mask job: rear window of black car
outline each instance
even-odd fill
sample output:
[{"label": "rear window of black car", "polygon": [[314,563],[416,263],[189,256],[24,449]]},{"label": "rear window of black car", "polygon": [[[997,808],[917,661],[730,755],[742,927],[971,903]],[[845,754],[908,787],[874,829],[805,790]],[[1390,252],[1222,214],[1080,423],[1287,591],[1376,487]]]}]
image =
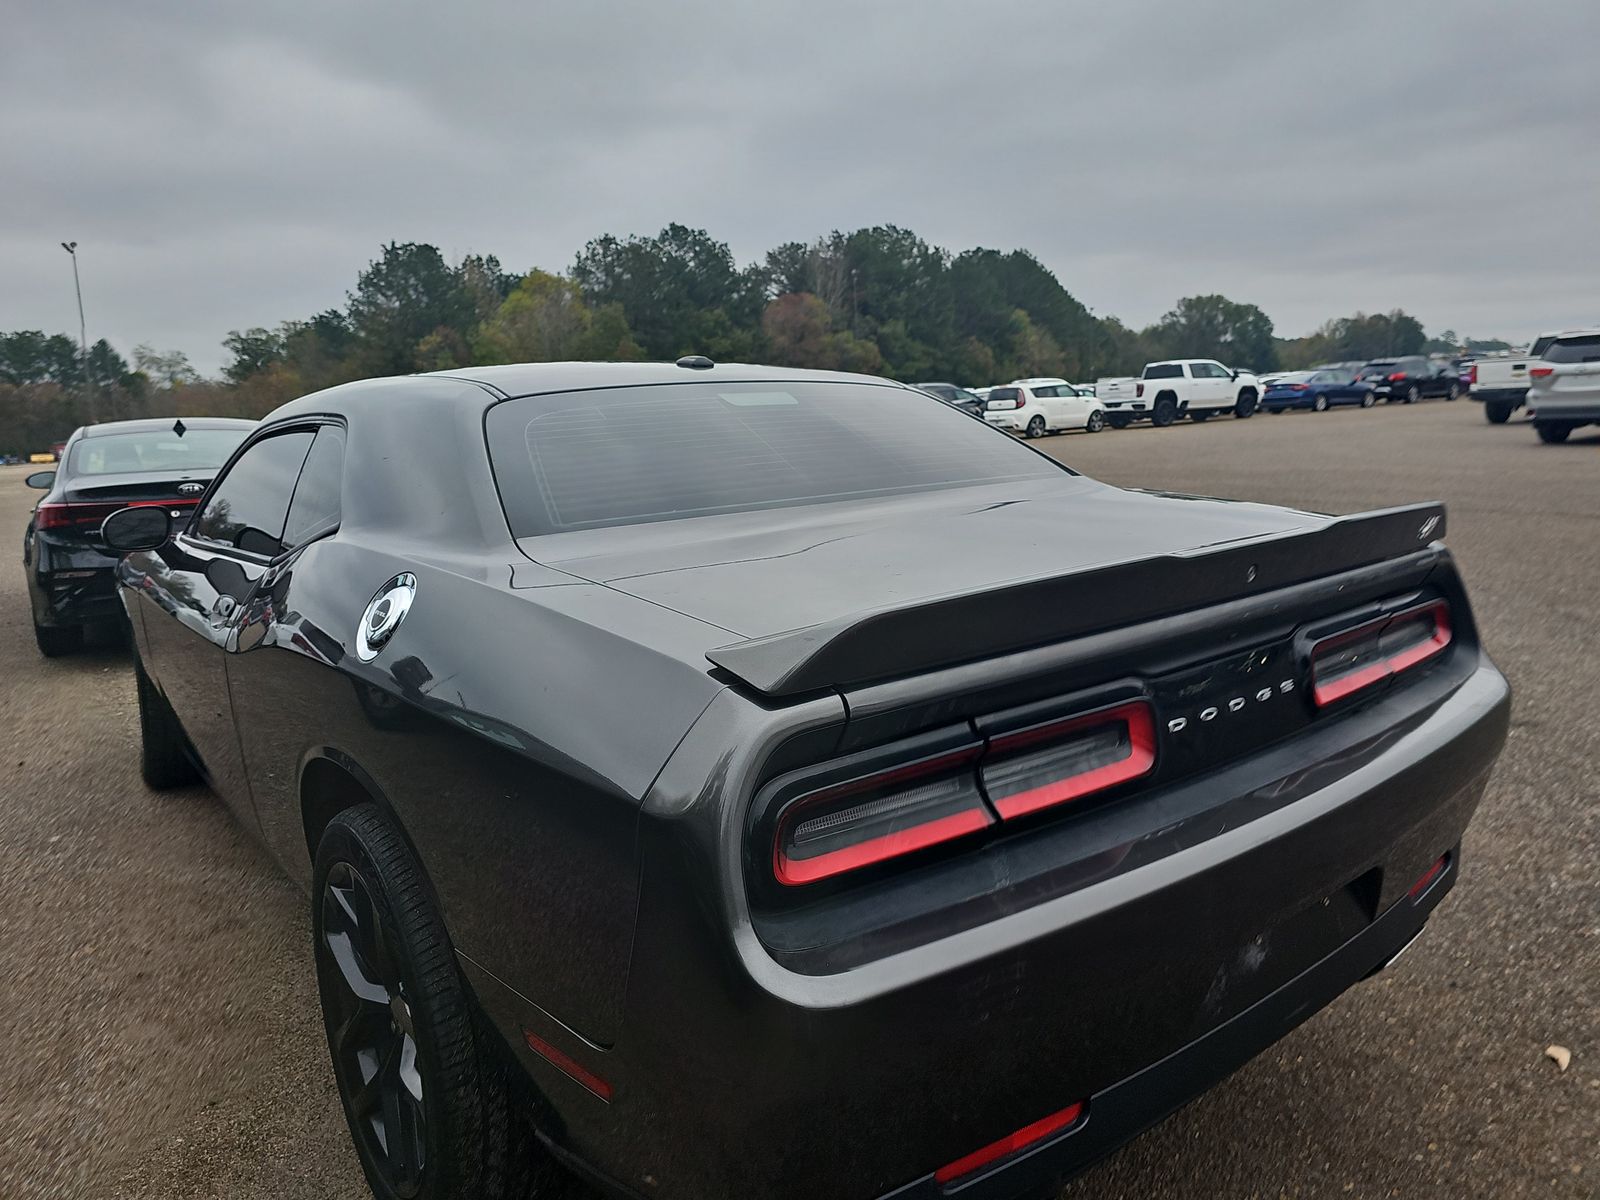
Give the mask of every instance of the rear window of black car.
[{"label": "rear window of black car", "polygon": [[123,473],[213,471],[224,463],[243,440],[249,429],[186,429],[181,435],[170,429],[125,432],[85,436],[74,443],[67,468],[69,475],[110,475]]},{"label": "rear window of black car", "polygon": [[819,382],[706,383],[606,389],[527,397],[497,405],[488,412],[488,443],[502,500],[516,537],[1053,476],[1063,468],[924,394],[886,386]]},{"label": "rear window of black car", "polygon": [[1556,363],[1586,363],[1600,361],[1600,335],[1586,335],[1577,337],[1563,338],[1556,340],[1543,351],[1543,360]]}]

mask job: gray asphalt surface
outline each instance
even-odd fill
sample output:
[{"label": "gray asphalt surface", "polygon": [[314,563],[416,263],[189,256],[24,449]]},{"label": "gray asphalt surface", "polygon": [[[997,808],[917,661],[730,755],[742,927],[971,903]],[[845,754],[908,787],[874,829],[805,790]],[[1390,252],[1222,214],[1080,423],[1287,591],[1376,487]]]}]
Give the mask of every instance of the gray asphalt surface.
[{"label": "gray asphalt surface", "polygon": [[[1564,447],[1542,447],[1526,426],[1489,427],[1473,403],[1419,405],[1054,437],[1038,445],[1108,482],[1236,497],[1338,513],[1434,497],[1449,502],[1449,531],[1490,649],[1517,691],[1511,742],[1464,847],[1462,880],[1423,938],[1396,967],[1349,993],[1236,1075],[1066,1189],[1069,1200],[1139,1197],[1600,1197],[1600,791],[1594,780],[1600,705],[1600,430],[1583,431]],[[0,468],[0,529],[11,531],[0,596],[0,1008],[7,1033],[0,1088],[0,1197],[357,1197],[365,1195],[332,1088],[309,965],[307,905],[203,788],[157,796],[138,780],[133,688],[125,649],[106,642],[68,660],[44,661],[33,647],[17,549],[34,495],[21,486],[25,468]],[[1542,1052],[1553,1042],[1574,1054],[1564,1074]]]}]

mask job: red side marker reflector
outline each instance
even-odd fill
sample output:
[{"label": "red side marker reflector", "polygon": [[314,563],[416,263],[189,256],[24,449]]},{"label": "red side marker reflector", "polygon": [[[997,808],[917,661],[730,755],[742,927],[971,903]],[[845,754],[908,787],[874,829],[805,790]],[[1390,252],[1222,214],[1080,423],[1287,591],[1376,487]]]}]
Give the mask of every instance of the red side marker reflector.
[{"label": "red side marker reflector", "polygon": [[1440,857],[1411,887],[1408,894],[1409,898],[1414,901],[1424,894],[1441,875],[1448,865],[1449,854]]},{"label": "red side marker reflector", "polygon": [[976,1172],[1004,1158],[1016,1153],[1076,1124],[1084,1112],[1087,1104],[1081,1101],[1046,1117],[935,1171],[935,1183],[946,1184]]},{"label": "red side marker reflector", "polygon": [[528,1046],[562,1072],[603,1101],[609,1102],[613,1093],[611,1085],[584,1067],[575,1060],[531,1031],[524,1029],[524,1037]]}]

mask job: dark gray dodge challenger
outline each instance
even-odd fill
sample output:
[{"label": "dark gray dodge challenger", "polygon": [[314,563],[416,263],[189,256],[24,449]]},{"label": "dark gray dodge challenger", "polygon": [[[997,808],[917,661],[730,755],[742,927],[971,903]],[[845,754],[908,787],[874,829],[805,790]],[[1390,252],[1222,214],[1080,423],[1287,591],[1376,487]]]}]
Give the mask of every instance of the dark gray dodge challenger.
[{"label": "dark gray dodge challenger", "polygon": [[203,776],[312,897],[314,957],[335,1077],[366,1178],[380,1197],[495,1197],[538,1193],[554,1160],[621,1195],[672,1198],[1012,1197],[1052,1186],[1159,1120],[1401,953],[1457,880],[1461,841],[1508,728],[1509,689],[1483,652],[1436,504],[1335,518],[1258,505],[1128,491],[1094,482],[925,394],[877,378],[684,360],[676,364],[540,364],[358,382],[293,401],[257,426],[185,520],[146,506],[105,519],[135,637],[144,778],[159,788]]}]

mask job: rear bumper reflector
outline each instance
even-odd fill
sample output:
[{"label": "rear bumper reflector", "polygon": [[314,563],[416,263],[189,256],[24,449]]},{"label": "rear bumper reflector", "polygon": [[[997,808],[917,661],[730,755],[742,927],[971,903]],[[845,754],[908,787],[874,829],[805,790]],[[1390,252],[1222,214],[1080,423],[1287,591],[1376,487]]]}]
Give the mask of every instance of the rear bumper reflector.
[{"label": "rear bumper reflector", "polygon": [[1080,1101],[934,1171],[934,1180],[941,1185],[950,1183],[975,1173],[990,1165],[1021,1151],[1051,1136],[1076,1126],[1084,1115],[1087,1102]]}]

